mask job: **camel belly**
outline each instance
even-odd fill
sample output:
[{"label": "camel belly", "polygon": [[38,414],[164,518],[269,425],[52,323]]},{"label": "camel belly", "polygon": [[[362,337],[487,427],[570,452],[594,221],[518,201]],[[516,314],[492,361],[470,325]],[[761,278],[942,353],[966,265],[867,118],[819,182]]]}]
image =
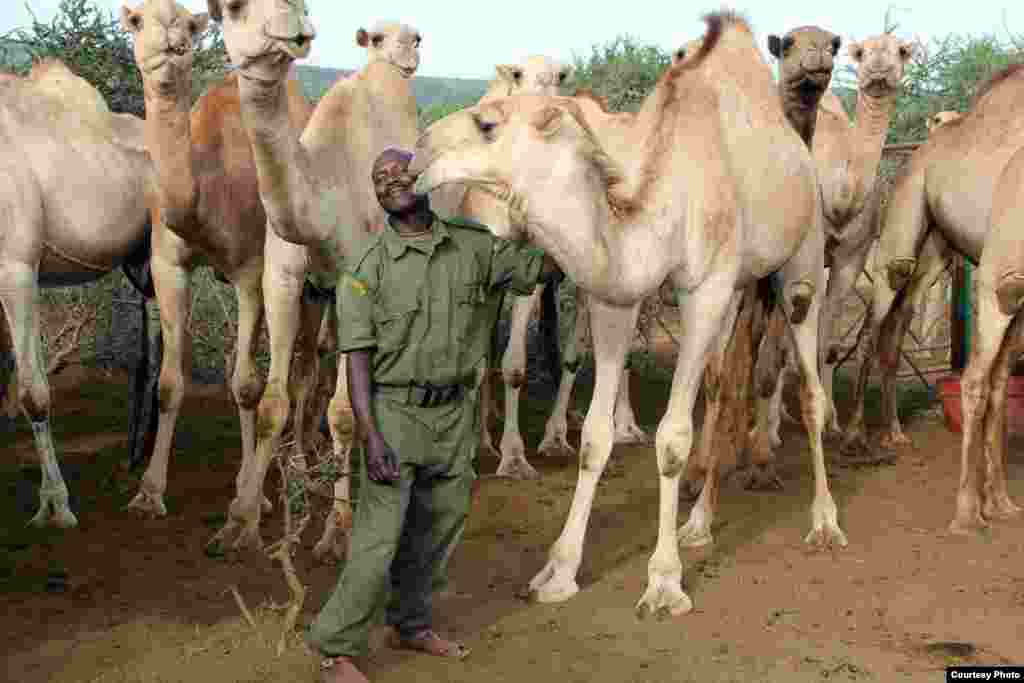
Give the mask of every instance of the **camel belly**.
[{"label": "camel belly", "polygon": [[74,286],[85,284],[99,279],[109,273],[111,269],[94,269],[59,254],[49,248],[44,247],[39,264],[39,285],[44,288]]}]

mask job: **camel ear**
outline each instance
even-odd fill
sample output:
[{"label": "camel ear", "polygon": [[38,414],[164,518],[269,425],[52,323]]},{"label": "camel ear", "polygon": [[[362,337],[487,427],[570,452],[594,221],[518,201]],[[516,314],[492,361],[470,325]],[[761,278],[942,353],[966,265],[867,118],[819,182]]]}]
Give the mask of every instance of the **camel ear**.
[{"label": "camel ear", "polygon": [[193,38],[206,32],[209,26],[210,15],[206,12],[193,15],[191,27],[192,27]]},{"label": "camel ear", "polygon": [[859,63],[863,57],[863,48],[861,44],[857,42],[851,42],[847,47],[847,53],[854,61]]},{"label": "camel ear", "polygon": [[358,46],[366,48],[369,44],[369,35],[367,31],[363,28],[358,28],[356,35],[356,42]]},{"label": "camel ear", "polygon": [[121,11],[121,24],[125,31],[132,33],[138,32],[142,27],[142,16],[126,6],[122,6]]},{"label": "camel ear", "polygon": [[499,78],[511,85],[517,85],[522,76],[522,69],[518,65],[504,64],[498,64],[495,68]]},{"label": "camel ear", "polygon": [[575,74],[574,67],[571,65],[564,65],[559,72],[559,86],[567,85],[570,81],[571,82]]},{"label": "camel ear", "polygon": [[901,41],[899,48],[900,58],[905,62],[909,61],[913,57],[915,56],[918,50],[918,46],[916,43],[908,41]]},{"label": "camel ear", "polygon": [[219,0],[207,0],[207,4],[209,16],[216,22],[222,22],[222,15]]},{"label": "camel ear", "polygon": [[782,59],[782,42],[778,35],[772,34],[768,36],[768,48],[771,55],[777,59]]},{"label": "camel ear", "polygon": [[531,118],[531,125],[544,137],[550,137],[559,131],[564,120],[566,112],[563,108],[552,105],[545,107],[534,114]]}]

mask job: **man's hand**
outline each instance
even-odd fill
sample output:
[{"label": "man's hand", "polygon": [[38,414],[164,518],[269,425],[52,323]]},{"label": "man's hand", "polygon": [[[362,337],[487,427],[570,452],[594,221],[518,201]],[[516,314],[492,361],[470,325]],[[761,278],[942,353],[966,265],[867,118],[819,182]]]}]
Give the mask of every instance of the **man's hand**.
[{"label": "man's hand", "polygon": [[366,462],[368,478],[373,481],[379,483],[390,483],[398,480],[400,474],[397,456],[379,432],[375,431],[368,437],[367,444]]}]

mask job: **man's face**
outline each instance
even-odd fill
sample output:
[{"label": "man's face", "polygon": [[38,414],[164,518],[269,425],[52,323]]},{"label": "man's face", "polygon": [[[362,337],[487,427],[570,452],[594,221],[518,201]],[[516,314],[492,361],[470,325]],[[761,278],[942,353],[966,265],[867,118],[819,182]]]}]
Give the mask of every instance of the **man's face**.
[{"label": "man's face", "polygon": [[411,192],[416,178],[407,172],[409,160],[396,157],[385,157],[374,165],[372,179],[376,195],[382,207],[390,214],[400,214],[405,213],[413,209],[421,199]]}]

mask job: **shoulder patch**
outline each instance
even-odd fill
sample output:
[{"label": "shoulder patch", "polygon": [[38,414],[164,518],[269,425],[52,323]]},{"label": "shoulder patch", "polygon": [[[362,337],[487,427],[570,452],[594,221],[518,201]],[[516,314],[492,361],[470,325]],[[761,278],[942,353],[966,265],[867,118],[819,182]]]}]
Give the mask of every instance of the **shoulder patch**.
[{"label": "shoulder patch", "polygon": [[457,227],[466,228],[477,231],[490,233],[490,230],[484,225],[480,223],[464,217],[450,217],[448,218],[440,219],[447,225]]},{"label": "shoulder patch", "polygon": [[342,273],[341,280],[342,285],[348,288],[350,291],[359,296],[366,296],[369,292],[369,285],[364,281],[347,270]]}]

